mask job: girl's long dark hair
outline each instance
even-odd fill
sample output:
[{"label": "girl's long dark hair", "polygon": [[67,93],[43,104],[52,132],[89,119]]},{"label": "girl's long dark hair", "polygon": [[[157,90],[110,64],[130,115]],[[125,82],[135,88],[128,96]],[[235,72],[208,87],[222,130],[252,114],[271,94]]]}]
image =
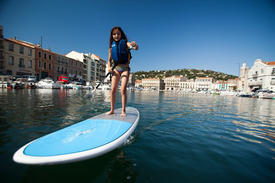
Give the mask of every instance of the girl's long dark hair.
[{"label": "girl's long dark hair", "polygon": [[111,48],[112,44],[112,43],[114,40],[112,35],[114,30],[116,29],[120,31],[121,33],[121,39],[122,39],[127,43],[128,42],[127,38],[125,34],[121,28],[122,27],[115,26],[117,27],[113,27],[111,31],[109,42],[109,48]]}]

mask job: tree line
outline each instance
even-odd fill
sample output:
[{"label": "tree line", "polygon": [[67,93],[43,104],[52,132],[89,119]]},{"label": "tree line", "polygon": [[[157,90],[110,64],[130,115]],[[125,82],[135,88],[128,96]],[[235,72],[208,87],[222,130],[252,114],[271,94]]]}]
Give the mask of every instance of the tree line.
[{"label": "tree line", "polygon": [[209,70],[188,69],[179,69],[175,70],[166,70],[154,71],[156,70],[150,71],[140,71],[133,73],[135,74],[135,78],[139,80],[146,78],[158,78],[163,79],[166,77],[174,76],[179,76],[181,75],[187,78],[188,79],[194,79],[197,77],[211,77],[215,80],[222,80],[226,81],[230,79],[234,79],[238,77],[238,76],[231,75],[219,72],[217,72]]}]

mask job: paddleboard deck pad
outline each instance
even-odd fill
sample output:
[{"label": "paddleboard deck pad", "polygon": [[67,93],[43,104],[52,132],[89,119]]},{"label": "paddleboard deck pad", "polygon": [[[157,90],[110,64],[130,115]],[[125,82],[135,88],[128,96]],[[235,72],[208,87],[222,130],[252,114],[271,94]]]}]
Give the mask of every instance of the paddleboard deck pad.
[{"label": "paddleboard deck pad", "polygon": [[101,114],[80,122],[57,131],[39,138],[23,146],[14,154],[13,159],[15,162],[23,164],[59,164],[73,162],[93,158],[109,152],[122,145],[133,132],[138,124],[139,118],[139,113],[137,109],[132,107],[126,107],[126,117],[121,117],[121,108],[115,110],[114,114],[110,115],[105,114]]}]

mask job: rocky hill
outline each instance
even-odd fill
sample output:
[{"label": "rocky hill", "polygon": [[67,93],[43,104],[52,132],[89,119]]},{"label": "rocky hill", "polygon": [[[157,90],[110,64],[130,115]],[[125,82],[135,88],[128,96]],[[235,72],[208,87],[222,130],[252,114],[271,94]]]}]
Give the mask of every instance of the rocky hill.
[{"label": "rocky hill", "polygon": [[205,70],[189,69],[179,69],[177,70],[170,70],[152,71],[139,71],[134,73],[136,78],[136,79],[151,78],[162,78],[169,77],[175,75],[181,75],[187,77],[188,79],[192,79],[198,77],[211,77],[215,79],[216,80],[223,80],[234,79],[238,77],[239,76],[230,75],[219,72],[217,72],[209,70]]}]

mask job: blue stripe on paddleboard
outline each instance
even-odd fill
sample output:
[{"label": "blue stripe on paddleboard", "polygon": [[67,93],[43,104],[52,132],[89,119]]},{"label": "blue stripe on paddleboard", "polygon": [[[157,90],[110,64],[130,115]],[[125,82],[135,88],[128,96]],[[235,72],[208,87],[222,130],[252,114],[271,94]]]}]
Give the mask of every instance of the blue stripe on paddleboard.
[{"label": "blue stripe on paddleboard", "polygon": [[24,154],[32,156],[52,156],[68,154],[89,150],[104,145],[113,141],[121,136],[131,127],[133,123],[122,121],[115,120],[93,119],[89,119],[71,126],[65,128],[50,134],[42,137],[36,140],[25,148]]}]

